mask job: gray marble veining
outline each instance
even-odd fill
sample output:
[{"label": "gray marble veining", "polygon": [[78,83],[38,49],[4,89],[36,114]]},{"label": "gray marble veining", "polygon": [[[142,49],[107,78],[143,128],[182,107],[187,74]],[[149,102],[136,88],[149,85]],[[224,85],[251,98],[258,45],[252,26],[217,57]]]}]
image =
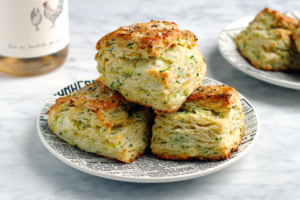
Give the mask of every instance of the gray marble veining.
[{"label": "gray marble veining", "polygon": [[[300,199],[299,189],[300,185],[300,151],[298,147],[300,139],[300,91],[280,87],[257,80],[239,71],[224,60],[217,48],[217,38],[222,28],[229,23],[244,16],[255,14],[266,7],[283,11],[292,11],[299,8],[299,1],[240,1],[236,0],[220,1],[176,1],[164,0],[142,1],[123,1],[69,0],[70,12],[70,50],[68,58],[64,65],[55,71],[45,75],[30,77],[14,77],[0,73],[0,199],[47,199],[51,200],[59,199],[225,199]],[[93,176],[74,169],[63,163],[53,156],[42,144],[37,134],[36,127],[36,119],[41,107],[48,97],[64,86],[81,78],[92,76],[98,73],[94,59],[95,45],[99,38],[122,25],[130,24],[140,21],[148,21],[152,19],[173,21],[178,24],[181,29],[189,29],[199,37],[199,48],[204,55],[208,66],[207,76],[232,86],[249,99],[256,109],[260,118],[261,126],[260,136],[256,144],[248,154],[232,166],[213,174],[191,180],[173,183],[155,184],[143,184],[120,182]]]}]

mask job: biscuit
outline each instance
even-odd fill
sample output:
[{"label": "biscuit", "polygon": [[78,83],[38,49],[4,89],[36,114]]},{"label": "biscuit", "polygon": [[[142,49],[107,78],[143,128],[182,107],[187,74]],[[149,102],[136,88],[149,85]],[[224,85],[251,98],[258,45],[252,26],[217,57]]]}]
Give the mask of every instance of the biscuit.
[{"label": "biscuit", "polygon": [[96,79],[96,82],[88,85],[80,90],[61,98],[57,99],[55,104],[48,110],[48,123],[52,131],[62,139],[70,144],[88,152],[126,163],[131,163],[145,151],[149,144],[151,137],[151,129],[152,113],[147,109],[129,102],[124,99],[120,94],[102,85],[100,81]]},{"label": "biscuit", "polygon": [[226,86],[203,86],[194,92],[181,107],[179,111],[171,114],[165,113],[156,116],[154,125],[152,129],[153,134],[151,144],[152,152],[159,158],[177,160],[188,160],[192,159],[216,161],[229,158],[233,152],[238,150],[238,146],[241,140],[245,130],[243,109],[238,94],[234,88]]},{"label": "biscuit", "polygon": [[236,36],[236,43],[240,52],[242,56],[249,60],[256,68],[266,70],[280,71],[289,70],[300,70],[300,58],[292,38],[292,31],[287,30],[283,29],[259,30],[253,30],[248,28]]},{"label": "biscuit", "polygon": [[249,29],[266,30],[277,29],[277,28],[289,30],[294,30],[299,27],[299,20],[285,15],[277,11],[274,11],[268,8],[266,8],[258,14],[257,15],[253,21],[249,24]]},{"label": "biscuit", "polygon": [[176,24],[164,21],[153,21],[146,23],[139,23],[128,26],[121,27],[117,30],[110,33],[101,38],[97,44],[96,49],[99,51],[94,58],[98,61],[97,68],[101,75],[100,80],[103,84],[113,89],[118,91],[129,101],[138,103],[145,106],[154,108],[157,113],[164,112],[172,113],[179,109],[181,105],[193,91],[202,84],[206,71],[206,66],[204,58],[198,48],[197,38],[192,32],[185,30],[180,30]]}]

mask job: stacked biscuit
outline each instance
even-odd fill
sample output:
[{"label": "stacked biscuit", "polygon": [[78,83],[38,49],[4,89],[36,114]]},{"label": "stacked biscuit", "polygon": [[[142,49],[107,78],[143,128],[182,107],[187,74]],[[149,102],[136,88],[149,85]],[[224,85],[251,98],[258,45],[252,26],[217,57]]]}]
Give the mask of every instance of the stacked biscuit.
[{"label": "stacked biscuit", "polygon": [[282,71],[291,70],[300,70],[300,35],[299,20],[295,18],[289,17],[277,11],[274,11],[266,8],[257,15],[254,20],[250,23],[248,28],[240,33],[236,38],[236,43],[241,54],[253,64],[256,68],[264,70]]},{"label": "stacked biscuit", "polygon": [[[144,152],[151,145],[152,152],[159,158],[179,160],[187,159],[216,160],[230,158],[231,152],[236,151],[244,133],[244,116],[238,94],[235,89],[227,86],[201,86],[206,73],[206,66],[204,58],[198,48],[197,38],[192,32],[178,29],[177,24],[164,21],[152,21],[148,23],[139,23],[122,27],[102,37],[97,44],[96,48],[98,52],[95,57],[98,63],[97,68],[101,75],[93,84],[88,85],[81,90],[64,97],[58,99],[54,106],[50,108],[48,121],[53,132],[70,144],[92,153],[127,163],[131,162]],[[150,108],[157,114],[153,126],[154,114]]]}]

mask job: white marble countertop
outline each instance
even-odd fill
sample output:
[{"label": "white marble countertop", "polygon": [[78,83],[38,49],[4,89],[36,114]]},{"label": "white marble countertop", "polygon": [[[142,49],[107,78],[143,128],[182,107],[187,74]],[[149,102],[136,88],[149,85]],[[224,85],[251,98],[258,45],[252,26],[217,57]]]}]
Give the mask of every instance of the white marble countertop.
[{"label": "white marble countertop", "polygon": [[[178,1],[164,0],[142,1],[121,1],[71,0],[70,5],[70,49],[67,61],[58,69],[48,74],[31,77],[12,77],[0,73],[0,199],[105,199],[238,199],[300,199],[300,149],[298,148],[300,139],[300,91],[280,87],[257,80],[239,71],[225,61],[219,52],[217,46],[218,35],[223,27],[232,21],[245,16],[255,14],[266,7],[283,11],[292,11],[300,7],[298,1],[240,1],[236,0],[222,1]],[[181,29],[189,29],[199,37],[199,47],[205,57],[208,67],[207,76],[234,87],[253,103],[261,120],[261,129],[260,136],[256,144],[250,152],[236,163],[227,168],[213,174],[198,178],[181,182],[158,184],[144,184],[120,182],[106,179],[90,175],[70,167],[53,156],[43,145],[38,136],[36,128],[36,118],[44,102],[61,87],[80,79],[98,74],[94,59],[95,45],[100,37],[122,25],[131,24],[138,21],[148,21],[152,19],[173,21],[178,24]]]}]

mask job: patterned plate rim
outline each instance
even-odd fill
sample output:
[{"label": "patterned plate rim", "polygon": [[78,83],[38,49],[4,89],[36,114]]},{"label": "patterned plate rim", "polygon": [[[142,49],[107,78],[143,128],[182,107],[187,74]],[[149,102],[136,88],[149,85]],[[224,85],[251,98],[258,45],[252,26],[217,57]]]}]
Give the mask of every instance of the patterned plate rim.
[{"label": "patterned plate rim", "polygon": [[[222,30],[219,35],[218,40],[218,48],[221,54],[225,59],[228,62],[236,68],[241,71],[257,79],[279,86],[293,89],[297,89],[300,90],[300,82],[296,83],[268,76],[263,75],[260,73],[258,73],[262,70],[254,71],[250,71],[245,68],[246,67],[240,66],[239,67],[238,63],[232,60],[226,55],[225,50],[222,46],[223,38],[222,40],[222,35],[228,31],[229,31],[228,27],[232,27],[231,26],[239,21],[245,21],[245,25],[244,27],[247,27],[249,22],[254,19],[255,15],[250,15],[236,20],[226,25]],[[246,61],[247,64],[243,64],[248,67],[252,67],[255,69],[252,65],[248,63],[248,61],[238,53],[234,53],[236,57],[237,56],[242,59]],[[289,14],[295,17],[300,16],[300,12],[287,12],[284,14]],[[232,30],[235,29],[242,29],[243,27],[239,27],[241,28],[232,28]],[[229,50],[233,52],[233,51],[230,47]],[[228,47],[227,50],[228,52]]]},{"label": "patterned plate rim", "polygon": [[[256,117],[256,132],[254,137],[251,141],[250,145],[246,147],[242,152],[239,152],[232,158],[227,159],[225,162],[215,167],[210,168],[204,171],[200,171],[190,174],[181,175],[177,176],[165,177],[127,177],[118,175],[103,173],[105,172],[96,171],[89,169],[71,162],[70,160],[65,158],[60,154],[55,151],[47,142],[43,136],[40,125],[40,118],[42,114],[42,111],[46,103],[43,106],[43,107],[39,113],[37,120],[37,128],[38,134],[44,146],[57,158],[68,165],[74,168],[92,175],[98,176],[104,178],[120,181],[142,183],[154,183],[173,182],[186,180],[195,178],[207,175],[216,172],[229,166],[237,161],[241,158],[253,147],[257,140],[259,135],[260,129],[260,125],[259,118],[255,109],[251,103],[241,94],[239,93],[241,99],[244,99],[247,104],[253,109],[254,116]],[[99,77],[92,77],[88,78],[79,80],[80,81],[94,80]],[[222,85],[222,83],[211,78],[205,77],[206,80],[217,82]],[[53,95],[45,102],[47,102],[55,95]],[[89,154],[88,151],[84,153]],[[193,162],[192,160],[188,162]]]}]

